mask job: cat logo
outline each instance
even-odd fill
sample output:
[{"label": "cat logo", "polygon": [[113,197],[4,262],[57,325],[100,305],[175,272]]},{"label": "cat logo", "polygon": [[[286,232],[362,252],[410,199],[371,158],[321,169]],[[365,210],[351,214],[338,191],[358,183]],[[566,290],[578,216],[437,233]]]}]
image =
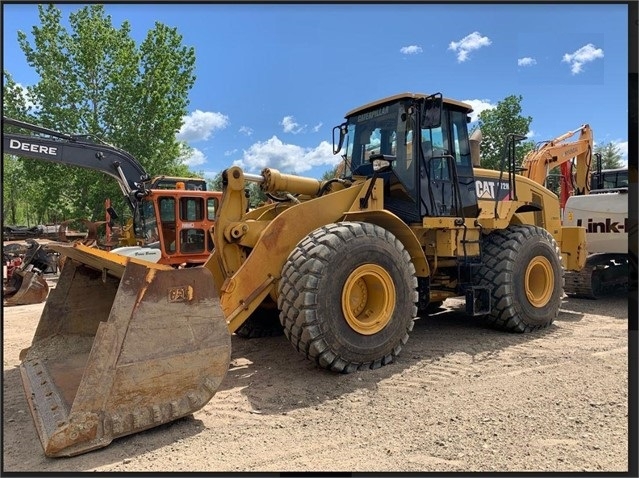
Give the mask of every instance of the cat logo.
[{"label": "cat logo", "polygon": [[[496,181],[477,178],[475,182],[476,192],[477,197],[481,199],[494,199],[496,191],[498,190]],[[500,199],[506,194],[503,194],[509,190],[509,186],[507,182],[501,182],[500,193]]]}]

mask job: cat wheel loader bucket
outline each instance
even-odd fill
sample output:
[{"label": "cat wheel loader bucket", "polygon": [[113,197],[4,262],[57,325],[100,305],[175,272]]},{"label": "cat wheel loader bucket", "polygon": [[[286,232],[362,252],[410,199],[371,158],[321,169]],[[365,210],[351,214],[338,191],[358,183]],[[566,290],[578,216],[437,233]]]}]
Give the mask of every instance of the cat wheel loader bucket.
[{"label": "cat wheel loader bucket", "polygon": [[21,375],[29,407],[46,455],[51,457],[72,456],[108,445],[113,439],[157,426],[190,414],[204,406],[213,396],[227,372],[230,359],[230,333],[219,305],[219,299],[209,270],[202,267],[177,270],[167,266],[148,263],[77,244],[51,246],[66,258],[58,283],[49,295],[30,347],[21,351]]},{"label": "cat wheel loader bucket", "polygon": [[45,301],[49,292],[49,287],[42,275],[33,270],[29,271],[25,270],[17,270],[12,273],[9,285],[5,288],[4,295],[5,299],[3,301],[3,306],[11,306],[35,304]]}]

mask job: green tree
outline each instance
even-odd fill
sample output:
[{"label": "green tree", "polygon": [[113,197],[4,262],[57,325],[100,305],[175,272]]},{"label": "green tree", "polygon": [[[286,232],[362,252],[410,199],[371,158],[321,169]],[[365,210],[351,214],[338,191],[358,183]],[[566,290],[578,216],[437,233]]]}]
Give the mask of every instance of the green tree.
[{"label": "green tree", "polygon": [[340,168],[340,164],[338,163],[337,165],[330,169],[324,172],[320,179],[322,181],[328,180],[337,177]]},{"label": "green tree", "polygon": [[[608,142],[608,143],[595,146],[594,151],[596,153],[601,154],[602,160],[602,169],[612,169],[621,168],[623,165],[622,161],[622,157],[620,149],[616,144],[612,142]],[[591,171],[595,171],[597,165],[593,163],[591,167]]]},{"label": "green tree", "polygon": [[[481,152],[481,167],[489,169],[499,169],[504,154],[506,138],[509,133],[525,135],[529,132],[529,128],[533,117],[521,115],[521,106],[522,96],[510,95],[497,103],[495,108],[482,111],[478,117],[478,126],[481,130],[482,138],[480,146]],[[525,141],[518,144],[516,151],[516,164],[520,165],[525,154],[533,148],[534,144],[530,141]]]},{"label": "green tree", "polygon": [[[27,173],[24,165],[17,157],[10,155],[3,155],[2,170],[3,175],[2,200],[2,213],[3,223],[18,225],[32,225],[32,220],[37,222],[34,212],[33,205],[41,192],[37,184],[27,180]],[[27,92],[17,84],[9,74],[4,73],[3,102],[3,115],[15,118],[26,118],[29,108],[29,100]]]},{"label": "green tree", "polygon": [[[33,44],[24,32],[18,32],[18,42],[29,64],[39,74],[39,82],[27,87],[28,98],[37,106],[25,109],[10,74],[4,71],[4,110],[12,110],[16,117],[65,133],[85,134],[123,149],[135,156],[151,175],[194,176],[183,161],[185,146],[175,138],[188,107],[188,93],[194,83],[195,53],[193,47],[182,46],[182,37],[175,29],[157,22],[138,47],[130,37],[130,24],[126,22],[116,29],[101,4],[85,6],[69,15],[69,28],[63,26],[60,11],[52,3],[38,6],[40,25],[32,27]],[[104,217],[104,199],[109,198],[115,203],[122,195],[115,181],[97,172],[29,159],[29,164],[24,169],[25,179],[31,184],[39,186],[38,196],[31,198],[38,211],[53,211],[66,217],[88,217],[94,220]],[[121,199],[120,209],[126,204]]]}]

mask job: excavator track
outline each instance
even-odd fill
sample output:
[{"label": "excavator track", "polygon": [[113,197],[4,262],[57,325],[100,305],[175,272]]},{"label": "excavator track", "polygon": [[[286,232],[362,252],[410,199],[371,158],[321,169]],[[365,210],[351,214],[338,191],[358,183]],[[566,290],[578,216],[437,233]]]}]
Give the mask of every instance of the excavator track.
[{"label": "excavator track", "polygon": [[576,298],[597,299],[617,290],[620,290],[628,287],[628,264],[627,257],[619,254],[594,254],[588,258],[585,267],[580,271],[565,271],[565,277],[564,292],[568,295]]}]

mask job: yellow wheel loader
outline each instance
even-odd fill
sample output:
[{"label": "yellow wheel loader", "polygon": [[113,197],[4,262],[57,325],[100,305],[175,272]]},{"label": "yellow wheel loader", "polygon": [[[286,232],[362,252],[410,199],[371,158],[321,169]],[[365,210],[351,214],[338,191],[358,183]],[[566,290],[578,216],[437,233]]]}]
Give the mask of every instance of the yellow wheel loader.
[{"label": "yellow wheel loader", "polygon": [[[346,121],[333,129],[334,152],[344,160],[338,177],[322,181],[265,169],[258,176],[233,167],[223,172],[223,195],[211,232],[215,248],[204,266],[179,270],[78,245],[54,247],[68,259],[57,286],[49,295],[31,347],[23,351],[21,368],[26,395],[47,456],[74,455],[107,445],[115,438],[165,423],[198,410],[210,400],[228,370],[231,334],[243,327],[245,333],[278,315],[280,326],[293,347],[320,367],[342,373],[376,368],[395,361],[408,339],[415,319],[448,297],[464,296],[468,312],[496,328],[523,333],[550,325],[557,316],[562,292],[564,269],[579,270],[586,259],[584,227],[561,227],[558,196],[528,178],[515,174],[514,152],[519,136],[508,136],[502,171],[480,170],[484,187],[507,185],[511,193],[504,199],[478,197],[467,125],[471,107],[464,103],[434,95],[402,93],[347,112]],[[248,182],[257,182],[271,200],[263,206],[249,211],[245,190]]]}]

